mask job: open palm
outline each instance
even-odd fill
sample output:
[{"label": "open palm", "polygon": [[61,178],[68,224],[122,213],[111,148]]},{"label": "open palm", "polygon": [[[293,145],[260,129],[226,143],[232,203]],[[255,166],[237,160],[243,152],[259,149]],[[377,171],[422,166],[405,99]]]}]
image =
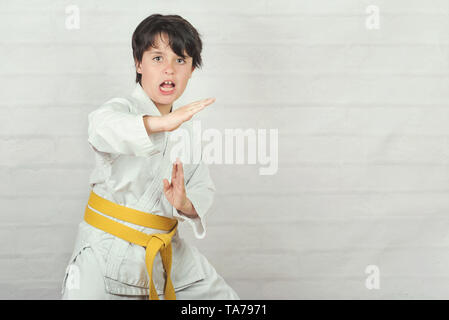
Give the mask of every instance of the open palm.
[{"label": "open palm", "polygon": [[178,128],[182,123],[187,121],[191,119],[193,115],[204,109],[207,106],[215,102],[215,98],[209,98],[197,101],[196,101],[185,106],[179,108],[170,113],[163,116],[164,127],[166,131],[172,131]]},{"label": "open palm", "polygon": [[164,189],[164,193],[167,199],[170,203],[174,207],[179,210],[185,207],[185,206],[188,201],[185,188],[184,181],[184,176],[183,167],[181,162],[177,160],[173,165],[172,171],[171,184],[167,179],[163,179]]}]

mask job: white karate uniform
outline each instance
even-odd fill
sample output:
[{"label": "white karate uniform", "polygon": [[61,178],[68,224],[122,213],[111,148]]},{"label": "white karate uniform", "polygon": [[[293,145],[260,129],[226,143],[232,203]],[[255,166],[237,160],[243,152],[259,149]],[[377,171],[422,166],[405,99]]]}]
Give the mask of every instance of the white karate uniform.
[{"label": "white karate uniform", "polygon": [[[163,190],[163,178],[171,180],[172,167],[173,163],[170,158],[170,151],[174,143],[168,137],[176,131],[147,134],[143,121],[143,115],[161,116],[160,112],[138,83],[130,96],[111,99],[89,114],[88,141],[95,152],[96,166],[90,177],[90,186],[96,194],[115,203],[149,213],[177,219],[181,222],[186,221],[192,226],[196,238],[201,239],[206,235],[206,216],[212,204],[215,188],[205,163],[183,163],[184,175],[187,196],[195,207],[199,217],[193,219],[179,213],[166,199]],[[149,292],[149,279],[145,262],[145,248],[121,239],[91,226],[83,220],[79,225],[74,251],[68,264],[62,286],[62,299],[147,299]],[[177,299],[240,299],[235,291],[229,286],[197,248],[187,243],[176,230],[172,240],[172,269],[171,276]],[[153,271],[153,280],[160,299],[164,299],[165,274],[159,252],[154,260]],[[110,218],[147,234],[169,232],[144,227],[112,218]],[[180,127],[192,133],[192,122],[187,120]],[[196,144],[191,143],[192,150]]]}]

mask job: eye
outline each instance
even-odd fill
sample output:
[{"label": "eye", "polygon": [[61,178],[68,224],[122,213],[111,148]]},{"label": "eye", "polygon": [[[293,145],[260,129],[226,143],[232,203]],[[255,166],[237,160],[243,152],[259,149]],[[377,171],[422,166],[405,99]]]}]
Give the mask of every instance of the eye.
[{"label": "eye", "polygon": [[[156,56],[158,57],[154,57],[153,60],[157,58],[161,58],[161,56]],[[161,60],[156,60],[159,61]]]},{"label": "eye", "polygon": [[187,62],[183,59],[179,58],[178,61],[181,60],[183,65],[184,64]]}]

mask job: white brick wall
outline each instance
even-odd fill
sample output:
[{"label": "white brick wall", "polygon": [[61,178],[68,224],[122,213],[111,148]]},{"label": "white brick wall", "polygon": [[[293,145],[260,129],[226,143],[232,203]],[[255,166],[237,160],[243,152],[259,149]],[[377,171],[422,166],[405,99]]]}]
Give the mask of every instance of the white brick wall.
[{"label": "white brick wall", "polygon": [[[27,1],[7,0],[0,3],[0,86],[1,90],[0,113],[0,208],[0,299],[58,299],[61,281],[88,193],[88,177],[93,165],[93,156],[86,141],[88,112],[110,98],[130,91],[135,84],[130,37],[138,23],[151,13],[180,14],[197,27],[204,40],[204,68],[195,72],[184,95],[175,106],[215,95],[217,102],[195,118],[202,120],[202,128],[228,128],[279,129],[279,171],[273,176],[258,176],[259,165],[211,165],[210,169],[218,190],[206,240],[195,240],[189,226],[181,226],[181,233],[204,253],[220,273],[244,299],[358,298],[449,298],[449,292],[449,196],[449,0],[299,1],[151,1],[108,1]],[[372,264],[377,265],[381,273],[379,291],[365,288],[365,267]],[[67,30],[65,7],[71,3],[80,7],[80,30]],[[380,30],[368,30],[365,26],[367,5],[377,5],[380,10]]]}]

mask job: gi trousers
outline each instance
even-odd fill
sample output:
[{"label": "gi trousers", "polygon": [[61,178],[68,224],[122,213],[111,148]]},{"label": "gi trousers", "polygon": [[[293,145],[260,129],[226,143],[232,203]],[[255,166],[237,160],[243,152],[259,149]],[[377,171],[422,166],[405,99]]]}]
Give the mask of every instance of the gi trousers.
[{"label": "gi trousers", "polygon": [[[130,299],[137,300],[148,299],[148,295],[121,295],[108,293],[105,287],[104,276],[96,258],[93,252],[90,248],[85,248],[68,267],[76,271],[76,273],[69,273],[63,287],[62,299],[85,300],[93,299],[98,300]],[[204,279],[193,283],[186,287],[176,292],[176,300],[240,300],[239,296],[225,281],[217,272],[204,255],[198,252],[197,254],[200,260],[206,276]],[[159,299],[164,300],[164,294],[159,294]],[[73,279],[76,274],[76,285],[73,285]]]}]

